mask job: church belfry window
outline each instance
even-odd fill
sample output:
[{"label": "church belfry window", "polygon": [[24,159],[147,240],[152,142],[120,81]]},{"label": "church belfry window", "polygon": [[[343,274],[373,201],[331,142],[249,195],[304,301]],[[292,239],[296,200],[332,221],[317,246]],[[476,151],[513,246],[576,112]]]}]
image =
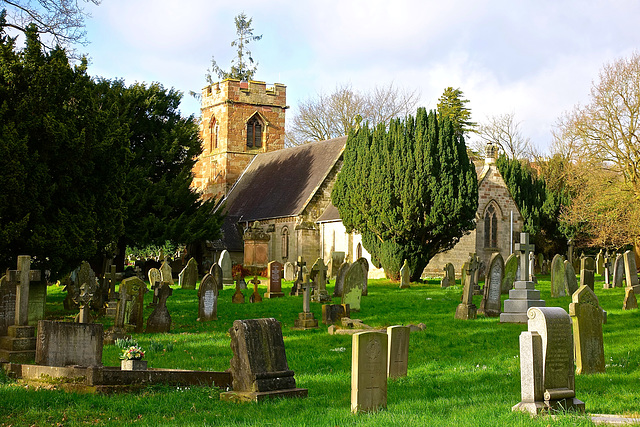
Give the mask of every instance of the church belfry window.
[{"label": "church belfry window", "polygon": [[281,248],[282,258],[284,259],[288,259],[289,253],[289,232],[287,227],[283,227],[282,229],[281,244]]},{"label": "church belfry window", "polygon": [[256,114],[247,121],[247,148],[258,148],[262,147],[263,126]]},{"label": "church belfry window", "polygon": [[497,239],[497,213],[494,205],[490,204],[485,213],[484,222],[484,247],[489,248],[498,248]]},{"label": "church belfry window", "polygon": [[210,151],[214,151],[213,150],[218,148],[218,125],[216,119],[212,115],[209,128],[210,136]]}]

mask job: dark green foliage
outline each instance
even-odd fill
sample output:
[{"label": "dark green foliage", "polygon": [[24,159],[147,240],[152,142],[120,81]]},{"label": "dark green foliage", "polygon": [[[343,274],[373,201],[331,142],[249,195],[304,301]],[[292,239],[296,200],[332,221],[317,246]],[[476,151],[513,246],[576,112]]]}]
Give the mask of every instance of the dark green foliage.
[{"label": "dark green foliage", "polygon": [[465,105],[470,101],[463,98],[463,93],[459,88],[455,89],[451,87],[447,87],[444,91],[442,96],[438,100],[437,107],[438,115],[441,117],[448,117],[453,123],[455,131],[460,134],[467,132],[473,132],[475,127],[477,126],[477,123],[471,121],[471,110]]},{"label": "dark green foliage", "polygon": [[364,247],[371,253],[374,263],[382,265],[390,277],[397,279],[403,260],[408,259],[412,273],[412,280],[417,280],[429,260],[438,253],[452,248],[467,231],[473,229],[478,197],[477,179],[474,166],[468,159],[463,138],[454,131],[453,123],[447,118],[439,119],[434,111],[428,113],[422,108],[417,111],[416,119],[410,116],[405,120],[393,119],[387,130],[383,124],[371,131],[365,124],[359,131],[349,133],[344,155],[344,163],[333,190],[332,201],[339,211],[344,224],[348,231],[356,230],[362,234]]}]

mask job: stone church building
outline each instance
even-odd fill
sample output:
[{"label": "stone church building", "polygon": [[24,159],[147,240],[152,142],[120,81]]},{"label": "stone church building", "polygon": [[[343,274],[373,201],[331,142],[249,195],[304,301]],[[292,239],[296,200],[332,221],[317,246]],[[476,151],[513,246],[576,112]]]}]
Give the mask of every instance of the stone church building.
[{"label": "stone church building", "polygon": [[[226,214],[221,240],[207,243],[204,257],[213,263],[223,249],[229,250],[234,264],[243,262],[242,232],[257,220],[269,236],[269,260],[296,262],[299,255],[312,264],[318,256],[330,261],[332,251],[343,251],[350,262],[360,257],[370,258],[357,233],[346,233],[338,212],[331,202],[331,192],[342,163],[346,137],[311,143],[284,149],[286,86],[279,84],[268,87],[262,82],[227,79],[204,88],[202,94],[201,136],[204,144],[203,151],[194,168],[194,186],[204,197],[219,200],[218,209]],[[490,148],[483,164],[476,165],[479,187],[479,206],[476,215],[477,228],[464,237],[454,248],[433,258],[424,271],[425,276],[441,276],[445,263],[452,262],[458,273],[471,252],[475,252],[486,265],[494,252],[500,252],[506,260],[522,227],[522,218],[495,164],[496,149]],[[383,270],[371,264],[369,278],[385,277]]]}]

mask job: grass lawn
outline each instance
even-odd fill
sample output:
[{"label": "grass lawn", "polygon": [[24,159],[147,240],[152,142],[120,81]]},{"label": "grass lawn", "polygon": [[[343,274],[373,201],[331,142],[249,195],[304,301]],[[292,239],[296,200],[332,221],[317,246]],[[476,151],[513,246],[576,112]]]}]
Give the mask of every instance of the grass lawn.
[{"label": "grass lawn", "polygon": [[[220,402],[219,389],[204,387],[183,388],[156,386],[139,393],[112,395],[82,395],[53,390],[37,390],[14,383],[0,374],[0,425],[259,425],[296,426],[306,425],[337,426],[355,425],[434,426],[508,425],[529,426],[593,425],[587,417],[575,415],[545,416],[532,419],[529,415],[511,412],[511,407],[520,401],[519,335],[527,325],[500,324],[498,318],[483,318],[470,321],[454,320],[455,309],[460,300],[461,285],[442,290],[437,279],[402,290],[388,280],[370,280],[368,297],[363,297],[361,311],[351,315],[374,327],[424,322],[427,326],[426,331],[411,333],[408,377],[388,382],[388,409],[376,413],[353,415],[350,411],[351,337],[342,335],[329,336],[323,324],[318,330],[296,331],[290,329],[302,308],[302,298],[288,296],[255,304],[231,304],[233,288],[221,290],[218,306],[218,321],[197,323],[197,291],[175,289],[167,304],[173,321],[171,334],[133,334],[146,351],[149,367],[225,371],[232,356],[228,331],[235,319],[274,317],[281,321],[289,366],[294,371],[298,387],[309,388],[309,397],[305,399],[277,399],[260,403],[240,404]],[[607,374],[576,377],[576,397],[586,403],[587,413],[639,415],[640,411],[640,310],[626,311],[621,310],[624,293],[622,288],[602,290],[602,282],[596,282],[596,293],[608,315],[608,323],[603,326]],[[61,287],[53,286],[48,289],[47,318],[69,321],[76,313],[62,310],[64,295]],[[551,299],[549,276],[542,276],[537,287],[549,306],[559,306],[568,311],[570,297]],[[105,346],[102,363],[111,366],[119,365],[120,350],[114,346]],[[312,303],[311,307],[317,319],[321,320],[321,305]],[[112,319],[102,319],[105,328],[112,325]],[[152,299],[149,292],[145,298],[145,306]],[[475,296],[474,302],[479,307],[481,297]],[[145,309],[146,320],[152,309]]]}]

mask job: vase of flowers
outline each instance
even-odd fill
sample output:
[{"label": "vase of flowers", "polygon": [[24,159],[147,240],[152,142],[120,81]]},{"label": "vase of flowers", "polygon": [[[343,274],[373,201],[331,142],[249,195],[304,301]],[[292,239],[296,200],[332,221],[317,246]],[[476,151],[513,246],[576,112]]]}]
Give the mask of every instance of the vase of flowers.
[{"label": "vase of flowers", "polygon": [[136,345],[137,346],[131,346],[123,350],[121,357],[121,370],[147,370],[147,361],[141,360],[144,358],[145,354],[142,348]]}]

